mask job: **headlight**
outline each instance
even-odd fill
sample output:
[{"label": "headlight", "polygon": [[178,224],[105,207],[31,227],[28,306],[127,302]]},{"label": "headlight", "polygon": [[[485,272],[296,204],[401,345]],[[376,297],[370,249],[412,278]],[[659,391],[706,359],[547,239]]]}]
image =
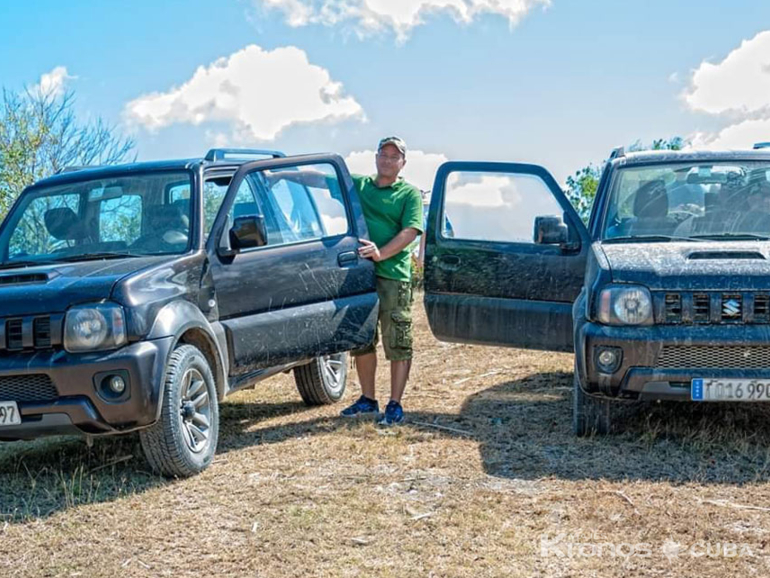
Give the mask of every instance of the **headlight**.
[{"label": "headlight", "polygon": [[599,321],[608,325],[648,325],[653,323],[651,294],[647,288],[635,286],[617,287],[605,289],[600,293]]},{"label": "headlight", "polygon": [[73,307],[66,314],[64,334],[64,348],[70,352],[96,351],[114,349],[126,343],[125,323],[123,310],[118,304],[105,303]]}]

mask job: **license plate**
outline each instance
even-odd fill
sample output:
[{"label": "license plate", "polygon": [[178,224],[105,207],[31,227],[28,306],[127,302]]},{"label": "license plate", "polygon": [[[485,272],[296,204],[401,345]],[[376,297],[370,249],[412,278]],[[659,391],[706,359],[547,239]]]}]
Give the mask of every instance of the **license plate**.
[{"label": "license plate", "polygon": [[696,401],[770,401],[770,379],[714,379],[698,378],[692,380],[691,391],[691,400]]},{"label": "license plate", "polygon": [[16,401],[0,401],[0,427],[4,426],[17,425],[21,424],[21,418]]}]

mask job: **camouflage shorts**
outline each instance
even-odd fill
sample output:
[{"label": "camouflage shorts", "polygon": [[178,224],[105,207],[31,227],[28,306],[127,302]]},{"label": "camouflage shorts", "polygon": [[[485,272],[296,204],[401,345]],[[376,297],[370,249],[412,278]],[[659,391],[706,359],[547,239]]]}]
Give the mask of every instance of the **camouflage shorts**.
[{"label": "camouflage shorts", "polygon": [[[377,277],[377,291],[380,303],[379,316],[379,325],[383,338],[383,346],[387,360],[395,361],[403,361],[412,359],[412,344],[413,340],[412,319],[412,304],[413,300],[412,283]],[[380,334],[376,330],[373,344],[365,348],[353,352],[353,356],[375,353]]]}]

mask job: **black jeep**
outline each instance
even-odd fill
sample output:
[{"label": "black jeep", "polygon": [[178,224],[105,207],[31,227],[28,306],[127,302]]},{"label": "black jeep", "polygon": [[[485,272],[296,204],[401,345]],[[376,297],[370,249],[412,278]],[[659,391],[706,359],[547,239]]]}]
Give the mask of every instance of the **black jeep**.
[{"label": "black jeep", "polygon": [[[212,149],[205,159],[156,162],[69,171],[37,182],[23,192],[0,227],[0,440],[26,439],[59,433],[113,434],[140,430],[141,442],[149,463],[162,474],[188,477],[211,463],[218,441],[218,403],[225,395],[292,367],[300,394],[307,404],[333,403],[342,397],[347,380],[346,352],[373,341],[378,304],[373,263],[357,258],[358,237],[367,237],[366,226],[344,162],[336,155],[285,156],[274,151],[239,151]],[[266,179],[266,170],[322,172],[326,177],[312,187],[279,178]]]},{"label": "black jeep", "polygon": [[[432,330],[442,340],[575,352],[573,425],[576,435],[610,430],[611,399],[620,398],[707,401],[770,401],[770,151],[724,152],[653,152],[626,154],[617,148],[604,168],[589,223],[585,226],[551,175],[542,167],[524,164],[457,162],[446,163],[438,171],[430,210],[426,252],[425,303]],[[452,235],[443,228],[447,217],[452,218]]]}]

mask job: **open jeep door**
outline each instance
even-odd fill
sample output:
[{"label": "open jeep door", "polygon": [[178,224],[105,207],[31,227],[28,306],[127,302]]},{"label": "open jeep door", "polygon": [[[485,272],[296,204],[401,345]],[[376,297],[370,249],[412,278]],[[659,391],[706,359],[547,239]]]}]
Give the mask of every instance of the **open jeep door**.
[{"label": "open jeep door", "polygon": [[436,176],[428,219],[425,262],[425,305],[432,333],[440,340],[571,352],[573,347],[572,304],[581,291],[590,241],[587,229],[550,173],[538,165],[483,162],[447,162],[440,167]]}]

